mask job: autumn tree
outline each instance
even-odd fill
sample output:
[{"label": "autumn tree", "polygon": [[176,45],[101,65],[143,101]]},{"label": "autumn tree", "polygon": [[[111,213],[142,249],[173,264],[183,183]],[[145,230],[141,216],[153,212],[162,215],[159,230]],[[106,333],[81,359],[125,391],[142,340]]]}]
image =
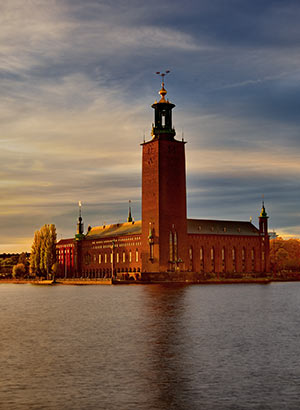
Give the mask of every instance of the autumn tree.
[{"label": "autumn tree", "polygon": [[13,266],[12,273],[13,278],[22,277],[24,276],[26,271],[25,266],[23,263],[18,263],[17,265]]},{"label": "autumn tree", "polygon": [[35,232],[34,239],[32,246],[31,254],[30,259],[30,264],[31,272],[36,273],[38,276],[43,275],[49,276],[52,267],[56,261],[56,230],[55,225],[51,224],[52,225],[45,224],[40,230]]},{"label": "autumn tree", "polygon": [[300,239],[293,239],[285,240],[279,237],[270,241],[270,257],[271,267],[274,272],[279,272],[285,270],[289,271],[300,272]]}]

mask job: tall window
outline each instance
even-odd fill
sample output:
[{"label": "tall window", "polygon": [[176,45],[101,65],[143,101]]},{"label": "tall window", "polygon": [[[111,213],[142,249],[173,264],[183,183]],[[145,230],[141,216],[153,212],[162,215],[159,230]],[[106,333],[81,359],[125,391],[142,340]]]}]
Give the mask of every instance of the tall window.
[{"label": "tall window", "polygon": [[252,270],[254,273],[255,269],[255,252],[253,247],[251,251],[251,256]]},{"label": "tall window", "polygon": [[174,254],[173,253],[173,234],[170,230],[169,237],[169,261],[173,261]]},{"label": "tall window", "polygon": [[114,262],[113,261],[113,251],[110,255],[110,263]]},{"label": "tall window", "polygon": [[123,252],[122,256],[123,254],[123,256],[122,260],[124,264],[126,260],[126,255],[124,251]]},{"label": "tall window", "polygon": [[98,261],[100,265],[102,262],[102,256],[103,255],[99,254],[99,258]]},{"label": "tall window", "polygon": [[211,249],[211,267],[213,273],[215,269],[215,252],[213,246]]},{"label": "tall window", "polygon": [[135,259],[137,263],[139,259],[139,257],[138,251],[136,248]]},{"label": "tall window", "polygon": [[153,260],[154,258],[154,244],[152,243],[150,243],[150,259]]},{"label": "tall window", "polygon": [[119,263],[119,253],[117,253],[116,256],[116,263]]},{"label": "tall window", "polygon": [[174,261],[176,262],[178,258],[177,245],[177,234],[175,231],[173,236],[174,246]]},{"label": "tall window", "polygon": [[225,249],[223,246],[221,253],[222,263],[222,267],[224,273],[226,269],[225,266]]},{"label": "tall window", "polygon": [[244,247],[242,250],[242,267],[243,271],[245,271],[246,265],[246,252]]},{"label": "tall window", "polygon": [[132,262],[132,253],[130,249],[129,254],[129,262]]},{"label": "tall window", "polygon": [[105,254],[104,257],[104,263],[107,263],[107,254]]},{"label": "tall window", "polygon": [[232,250],[232,255],[233,267],[234,273],[236,270],[236,251],[234,247]]}]

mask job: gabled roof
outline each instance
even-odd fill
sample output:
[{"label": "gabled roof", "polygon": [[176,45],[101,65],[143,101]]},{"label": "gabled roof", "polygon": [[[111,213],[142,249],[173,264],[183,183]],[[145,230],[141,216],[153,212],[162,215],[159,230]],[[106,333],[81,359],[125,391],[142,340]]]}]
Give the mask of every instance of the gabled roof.
[{"label": "gabled roof", "polygon": [[113,237],[118,236],[138,234],[141,234],[142,228],[141,221],[129,222],[107,225],[99,226],[91,228],[89,232],[87,233],[86,237],[87,239],[98,238]]},{"label": "gabled roof", "polygon": [[259,230],[250,222],[240,221],[218,220],[194,219],[187,219],[187,226],[188,234],[208,234],[227,235],[250,236],[259,236]]}]

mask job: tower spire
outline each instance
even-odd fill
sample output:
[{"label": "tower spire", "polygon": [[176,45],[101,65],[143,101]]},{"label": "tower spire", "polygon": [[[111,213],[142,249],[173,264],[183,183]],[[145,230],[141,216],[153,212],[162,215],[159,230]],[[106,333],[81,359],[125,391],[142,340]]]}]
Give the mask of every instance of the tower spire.
[{"label": "tower spire", "polygon": [[161,97],[159,103],[166,103],[165,94],[166,96],[167,92],[164,87],[164,78],[169,72],[170,74],[170,70],[166,70],[164,73],[158,72],[156,72],[156,74],[161,76],[162,78],[161,87],[162,87],[159,93]]},{"label": "tower spire", "polygon": [[156,139],[173,140],[176,133],[172,125],[172,109],[176,106],[165,99],[167,92],[164,86],[164,78],[171,70],[167,70],[164,72],[156,72],[157,75],[161,76],[162,80],[161,84],[161,88],[159,94],[161,98],[158,103],[156,100],[155,103],[151,105],[155,112],[154,115],[154,123],[152,129],[151,135]]},{"label": "tower spire", "polygon": [[131,211],[131,200],[129,200],[129,204],[128,215],[127,222],[131,222],[133,221]]},{"label": "tower spire", "polygon": [[82,205],[81,201],[78,202],[79,210],[79,215],[77,225],[76,238],[78,234],[79,235],[83,235],[84,229],[84,225],[82,219],[82,214],[81,209]]}]

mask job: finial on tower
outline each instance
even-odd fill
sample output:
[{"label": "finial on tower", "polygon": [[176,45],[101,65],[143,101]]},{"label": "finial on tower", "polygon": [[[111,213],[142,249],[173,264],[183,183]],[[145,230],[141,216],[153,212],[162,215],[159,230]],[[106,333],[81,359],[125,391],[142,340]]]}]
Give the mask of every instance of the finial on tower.
[{"label": "finial on tower", "polygon": [[171,72],[169,71],[171,70],[167,70],[163,73],[159,72],[156,72],[156,74],[161,76],[162,77],[162,81],[161,85],[162,87],[159,93],[161,96],[161,101],[160,99],[159,103],[166,103],[165,96],[167,93],[167,92],[164,87],[164,77]]},{"label": "finial on tower", "polygon": [[79,217],[81,217],[81,209],[82,205],[81,201],[78,202],[79,210]]},{"label": "finial on tower", "polygon": [[82,221],[81,207],[82,205],[81,201],[78,202],[79,210],[79,215],[78,219],[77,226],[76,238],[79,239],[83,236],[84,229],[84,225]]},{"label": "finial on tower", "polygon": [[131,211],[131,200],[129,200],[129,208],[127,222],[131,222],[133,221]]},{"label": "finial on tower", "polygon": [[265,209],[264,200],[264,194],[262,197],[262,206],[261,210],[260,217],[268,217],[268,216]]}]

